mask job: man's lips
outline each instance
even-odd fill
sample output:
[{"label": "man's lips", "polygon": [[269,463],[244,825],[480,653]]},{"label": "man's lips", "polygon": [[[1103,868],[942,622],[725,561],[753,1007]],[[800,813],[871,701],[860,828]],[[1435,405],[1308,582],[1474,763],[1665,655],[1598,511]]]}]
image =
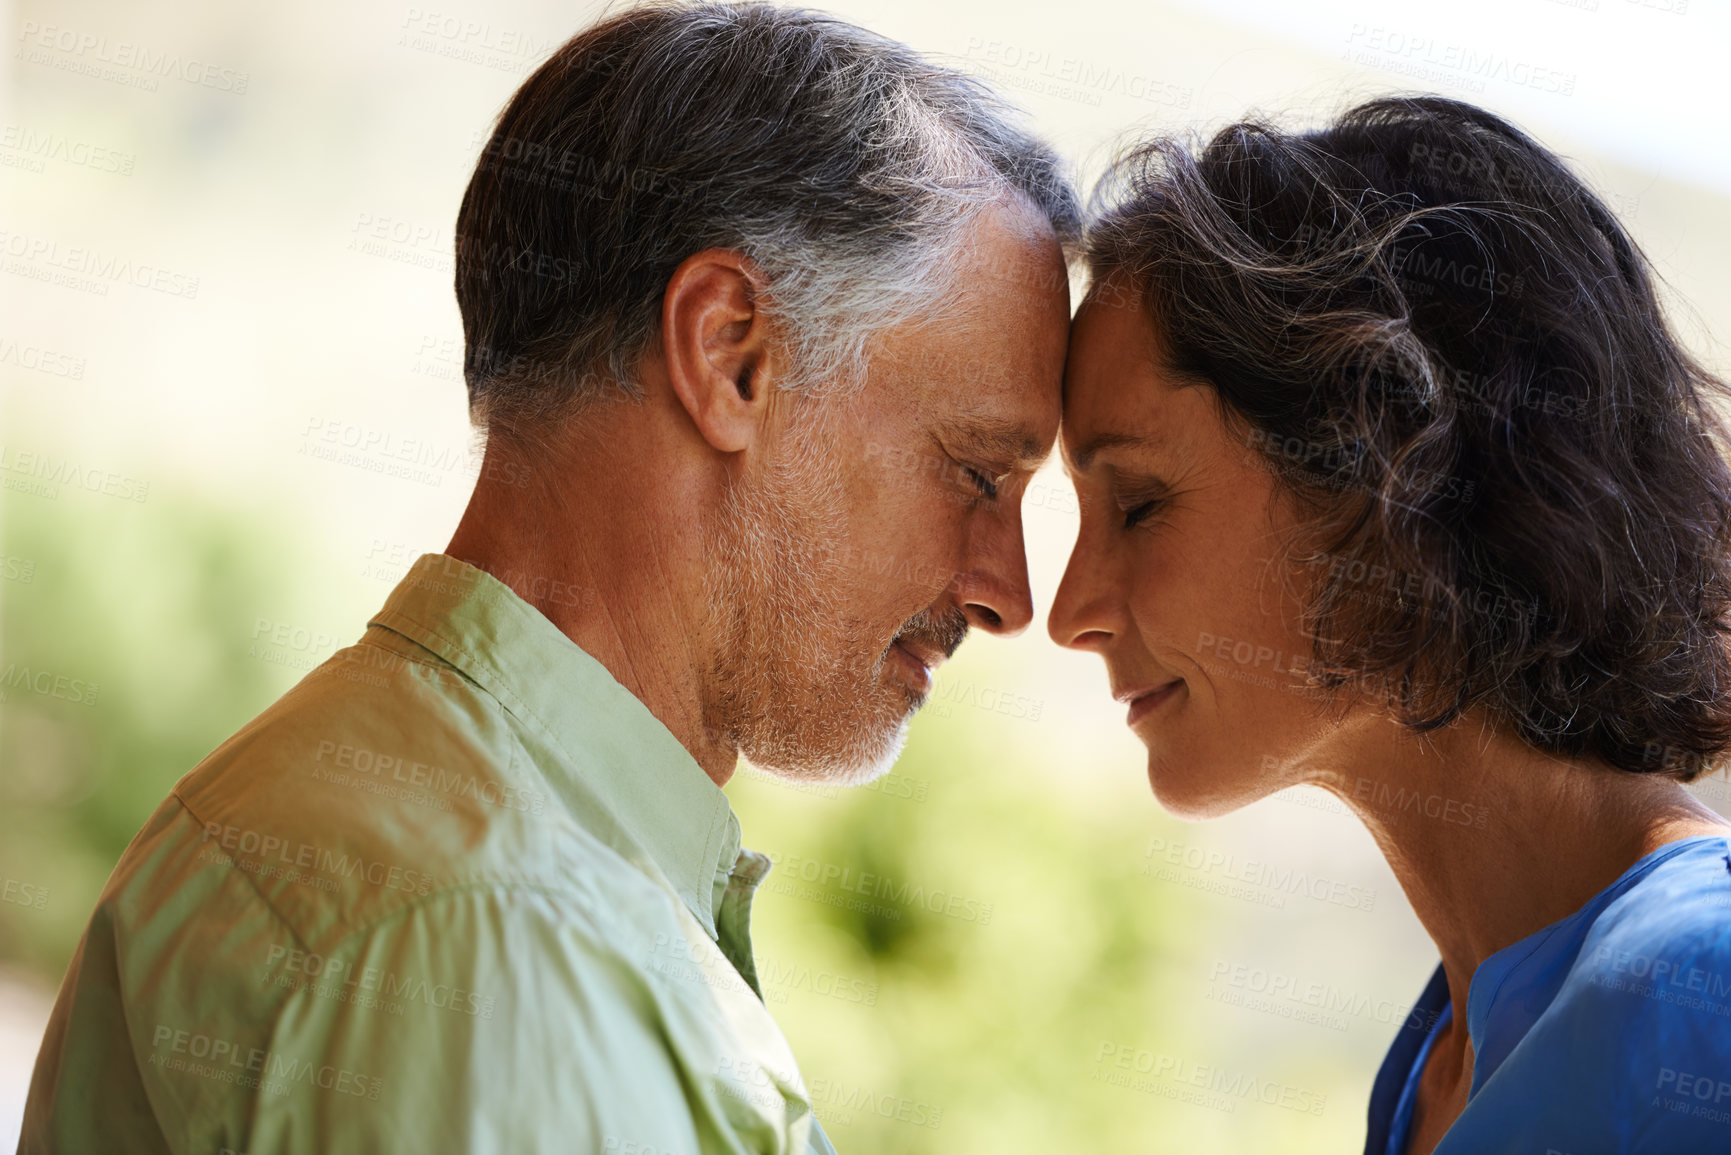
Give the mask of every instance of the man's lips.
[{"label": "man's lips", "polygon": [[912,639],[898,638],[894,644],[927,669],[933,670],[950,656],[942,650]]},{"label": "man's lips", "polygon": [[895,656],[922,696],[930,692],[932,685],[932,672],[958,649],[969,631],[969,622],[960,611],[953,608],[947,612],[925,610],[909,619],[893,639],[888,651]]},{"label": "man's lips", "polygon": [[1113,691],[1113,698],[1129,706],[1126,721],[1127,726],[1134,727],[1138,721],[1163,703],[1171,699],[1184,684],[1182,679],[1172,679],[1163,683],[1138,685]]},{"label": "man's lips", "polygon": [[932,684],[932,671],[947,657],[941,651],[912,642],[898,640],[892,643],[890,649],[899,659],[918,689],[922,694],[930,691]]}]

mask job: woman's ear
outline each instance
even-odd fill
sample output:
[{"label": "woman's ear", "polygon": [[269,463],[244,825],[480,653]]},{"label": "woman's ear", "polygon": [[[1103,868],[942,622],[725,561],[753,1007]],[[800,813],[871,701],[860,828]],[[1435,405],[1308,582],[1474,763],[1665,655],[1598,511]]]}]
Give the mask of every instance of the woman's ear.
[{"label": "woman's ear", "polygon": [[769,282],[744,253],[710,248],[686,257],[670,277],[662,302],[661,349],[669,384],[704,439],[718,451],[730,453],[747,449],[764,421],[774,370],[769,321],[758,304]]}]

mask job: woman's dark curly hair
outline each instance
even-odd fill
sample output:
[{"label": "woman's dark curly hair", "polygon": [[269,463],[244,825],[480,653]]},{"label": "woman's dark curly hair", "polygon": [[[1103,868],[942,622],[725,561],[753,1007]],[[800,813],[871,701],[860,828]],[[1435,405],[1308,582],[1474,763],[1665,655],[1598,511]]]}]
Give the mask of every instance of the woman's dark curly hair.
[{"label": "woman's dark curly hair", "polygon": [[1480,708],[1536,748],[1690,781],[1731,748],[1731,480],[1720,404],[1728,389],[1686,353],[1666,323],[1645,257],[1601,201],[1557,157],[1505,120],[1468,104],[1432,96],[1366,102],[1321,131],[1289,132],[1255,121],[1228,126],[1199,149],[1169,137],[1143,144],[1117,162],[1097,192],[1086,249],[1097,293],[1127,287],[1148,310],[1173,374],[1211,386],[1229,418],[1307,512],[1293,559],[1308,567],[1305,615],[1321,685],[1376,685],[1406,727],[1429,732]]}]

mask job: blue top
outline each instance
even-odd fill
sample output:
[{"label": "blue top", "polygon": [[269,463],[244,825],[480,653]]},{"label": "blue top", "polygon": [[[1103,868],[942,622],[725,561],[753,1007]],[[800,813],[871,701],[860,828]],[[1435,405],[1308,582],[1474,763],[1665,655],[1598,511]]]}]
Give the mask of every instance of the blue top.
[{"label": "blue top", "polygon": [[[1512,1151],[1565,1155],[1612,1152],[1675,1155],[1731,1152],[1731,837],[1715,835],[1681,839],[1646,855],[1574,914],[1488,957],[1471,978],[1466,1014],[1474,1061],[1467,1106],[1435,1148],[1435,1155]],[[1440,964],[1386,1055],[1371,1094],[1366,1155],[1405,1155],[1417,1084],[1431,1045],[1451,1018],[1448,987]]]}]

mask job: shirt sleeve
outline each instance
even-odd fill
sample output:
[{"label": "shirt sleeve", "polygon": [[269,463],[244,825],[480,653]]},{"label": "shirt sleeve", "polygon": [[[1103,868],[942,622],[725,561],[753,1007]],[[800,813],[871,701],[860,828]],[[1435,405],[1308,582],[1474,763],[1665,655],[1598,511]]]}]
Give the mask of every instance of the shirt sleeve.
[{"label": "shirt sleeve", "polygon": [[319,970],[285,1005],[258,1071],[259,1086],[247,1150],[310,1154],[394,1150],[490,1152],[592,1151],[612,1155],[662,1155],[711,1149],[681,1091],[685,1078],[677,1048],[639,974],[552,895],[529,887],[479,886],[433,895],[325,959],[301,959],[303,968]]}]

